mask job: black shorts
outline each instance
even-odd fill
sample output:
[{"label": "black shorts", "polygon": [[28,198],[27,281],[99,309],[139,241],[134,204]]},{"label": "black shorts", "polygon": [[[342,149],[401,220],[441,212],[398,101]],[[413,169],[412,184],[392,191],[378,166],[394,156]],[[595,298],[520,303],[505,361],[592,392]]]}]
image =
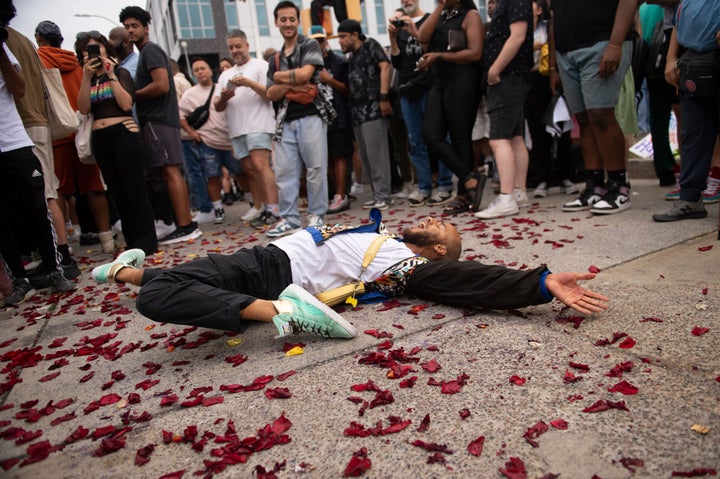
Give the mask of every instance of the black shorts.
[{"label": "black shorts", "polygon": [[488,85],[486,94],[488,115],[490,119],[490,140],[501,139],[510,139],[517,136],[524,136],[525,132],[523,106],[530,86],[529,77],[517,75],[510,75],[495,85]]},{"label": "black shorts", "polygon": [[354,150],[353,141],[354,137],[352,129],[348,128],[349,129],[341,129],[328,131],[327,138],[329,158],[346,157],[351,156]]},{"label": "black shorts", "polygon": [[180,137],[180,129],[158,123],[148,122],[142,126],[142,136],[147,148],[149,167],[151,169],[165,166],[178,165],[183,165],[183,160],[182,149]]}]

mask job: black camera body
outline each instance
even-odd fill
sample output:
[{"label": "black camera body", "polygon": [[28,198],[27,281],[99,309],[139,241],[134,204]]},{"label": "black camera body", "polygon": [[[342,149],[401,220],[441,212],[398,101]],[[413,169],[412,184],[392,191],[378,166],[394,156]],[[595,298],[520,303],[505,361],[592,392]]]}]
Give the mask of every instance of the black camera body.
[{"label": "black camera body", "polygon": [[405,21],[401,19],[392,19],[390,22],[391,24],[397,28],[404,28],[406,25]]}]

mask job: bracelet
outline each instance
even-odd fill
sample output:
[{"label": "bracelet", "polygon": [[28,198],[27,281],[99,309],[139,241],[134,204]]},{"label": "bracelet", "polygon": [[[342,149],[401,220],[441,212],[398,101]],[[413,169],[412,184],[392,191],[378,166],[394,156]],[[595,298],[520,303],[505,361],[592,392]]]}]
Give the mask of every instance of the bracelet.
[{"label": "bracelet", "polygon": [[109,78],[109,79],[111,82],[114,81],[118,81],[117,77],[111,77],[113,78]]},{"label": "bracelet", "polygon": [[609,42],[608,45],[608,47],[613,47],[619,49],[620,47]]},{"label": "bracelet", "polygon": [[381,93],[379,98],[381,102],[382,101],[389,101],[390,99],[390,97],[388,93]]}]

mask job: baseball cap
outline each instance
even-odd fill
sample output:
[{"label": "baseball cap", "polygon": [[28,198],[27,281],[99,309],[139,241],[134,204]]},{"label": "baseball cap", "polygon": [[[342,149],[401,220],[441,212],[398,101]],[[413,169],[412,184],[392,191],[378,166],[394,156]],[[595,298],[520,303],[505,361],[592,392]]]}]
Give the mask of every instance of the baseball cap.
[{"label": "baseball cap", "polygon": [[60,29],[58,25],[51,21],[43,21],[38,24],[36,28],[35,33],[47,38],[57,38],[62,44],[63,38]]},{"label": "baseball cap", "polygon": [[310,29],[309,36],[309,37],[314,39],[321,38],[325,39],[327,36],[322,26],[318,25],[312,25]]},{"label": "baseball cap", "polygon": [[360,40],[364,40],[367,38],[363,34],[361,25],[358,21],[350,19],[346,19],[341,22],[338,27],[337,31],[341,33],[349,33],[351,34],[357,32]]}]

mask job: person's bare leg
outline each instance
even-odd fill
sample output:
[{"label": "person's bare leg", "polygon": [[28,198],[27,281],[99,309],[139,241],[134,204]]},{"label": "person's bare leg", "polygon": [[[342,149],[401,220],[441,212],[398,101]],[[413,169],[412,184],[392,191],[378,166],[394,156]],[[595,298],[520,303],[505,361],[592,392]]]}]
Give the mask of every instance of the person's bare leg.
[{"label": "person's bare leg", "polygon": [[48,198],[47,201],[48,208],[51,214],[53,224],[56,233],[58,245],[64,245],[68,243],[64,217],[56,198]]},{"label": "person's bare leg", "polygon": [[584,165],[586,170],[603,170],[603,165],[598,146],[594,131],[588,116],[588,112],[584,111],[576,114],[576,118],[580,128],[580,141]]},{"label": "person's bare leg", "polygon": [[267,322],[271,322],[274,316],[278,314],[277,310],[273,304],[273,301],[257,299],[247,307],[240,311],[240,319]]},{"label": "person's bare leg", "polygon": [[189,225],[192,220],[190,209],[189,197],[186,183],[177,165],[167,165],[162,168],[163,176],[167,185],[169,195],[177,222],[177,226],[181,227]]},{"label": "person's bare leg", "polygon": [[278,204],[278,192],[273,171],[270,167],[270,150],[259,149],[250,151],[250,161],[253,165],[253,169],[257,172],[257,177],[261,185],[262,191],[262,196],[266,204]]},{"label": "person's bare leg", "polygon": [[250,156],[241,159],[243,165],[244,173],[248,178],[248,191],[251,193],[253,202],[253,207],[258,210],[262,210],[266,200],[263,195],[263,189],[256,170]]},{"label": "person's bare leg", "polygon": [[[516,173],[515,153],[514,152],[512,140],[508,139],[495,139],[489,141],[495,158],[500,182],[500,194],[512,194]],[[471,187],[475,185],[469,186],[467,181],[464,186]]]},{"label": "person's bare leg", "polygon": [[134,268],[130,267],[124,267],[116,273],[114,278],[115,282],[122,283],[130,284],[138,286],[142,285],[142,279],[144,271],[143,269]]},{"label": "person's bare leg", "polygon": [[603,108],[601,109],[593,109],[587,111],[588,119],[594,135],[597,152],[600,158],[601,163],[600,170],[604,166],[605,171],[617,171],[625,169],[625,139],[622,131],[616,119],[614,108]]},{"label": "person's bare leg", "polygon": [[347,189],[347,181],[346,183],[348,165],[345,157],[335,157],[332,159],[333,163],[333,168],[331,171],[335,188],[335,194],[345,197]]},{"label": "person's bare leg", "polygon": [[231,179],[228,169],[223,166],[221,169],[222,175],[222,179],[221,183],[222,189],[226,194],[232,192]]},{"label": "person's bare leg", "polygon": [[514,136],[511,141],[515,162],[514,188],[525,190],[526,185],[529,161],[529,155],[523,136]]},{"label": "person's bare leg", "polygon": [[220,201],[222,198],[221,190],[222,188],[222,177],[212,177],[207,179],[207,188],[208,196],[211,202]]}]

